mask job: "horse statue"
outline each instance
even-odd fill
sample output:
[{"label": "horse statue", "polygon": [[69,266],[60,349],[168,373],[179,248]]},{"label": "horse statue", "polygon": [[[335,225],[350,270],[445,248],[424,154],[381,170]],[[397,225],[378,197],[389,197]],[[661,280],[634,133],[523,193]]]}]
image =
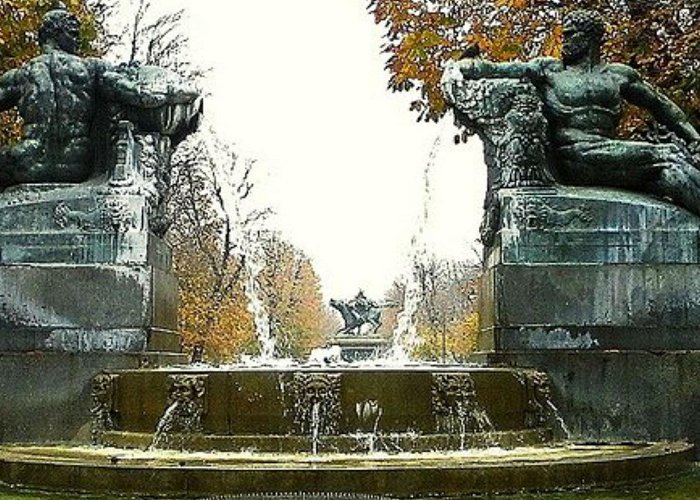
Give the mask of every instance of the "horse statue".
[{"label": "horse statue", "polygon": [[330,306],[335,309],[340,313],[345,324],[345,326],[337,331],[337,334],[345,334],[360,335],[362,326],[366,324],[373,325],[372,334],[375,334],[381,325],[381,311],[373,308],[364,315],[358,314],[352,306],[347,302],[340,300],[330,299]]},{"label": "horse statue", "polygon": [[330,306],[338,311],[342,316],[345,326],[337,331],[337,334],[345,334],[360,335],[362,326],[369,323],[372,327],[371,334],[374,335],[382,324],[381,317],[381,308],[393,306],[393,304],[384,304],[380,305],[365,297],[361,290],[356,297],[349,301],[330,299]]}]

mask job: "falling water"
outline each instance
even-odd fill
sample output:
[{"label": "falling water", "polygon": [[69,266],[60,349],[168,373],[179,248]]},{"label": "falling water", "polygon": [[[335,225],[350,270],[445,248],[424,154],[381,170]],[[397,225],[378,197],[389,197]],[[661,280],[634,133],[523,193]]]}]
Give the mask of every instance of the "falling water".
[{"label": "falling water", "polygon": [[271,333],[269,316],[262,300],[262,291],[258,281],[258,277],[264,266],[264,257],[260,243],[261,239],[258,231],[244,231],[241,240],[241,256],[245,266],[246,281],[244,290],[248,303],[248,311],[253,315],[256,335],[259,343],[260,354],[258,359],[262,362],[268,362],[274,358],[275,352],[275,340]]},{"label": "falling water", "polygon": [[369,452],[375,452],[375,444],[379,435],[379,422],[383,413],[383,410],[380,406],[378,411],[377,416],[374,421],[374,423],[370,437],[369,444]]},{"label": "falling water", "polygon": [[558,409],[551,400],[547,400],[546,402],[553,418],[556,422],[559,428],[559,430],[567,440],[571,438],[571,433],[564,421]]},{"label": "falling water", "polygon": [[274,358],[275,350],[275,339],[271,334],[269,317],[262,298],[262,291],[258,281],[258,277],[264,266],[265,260],[261,242],[261,232],[259,228],[251,227],[251,223],[247,218],[247,214],[242,213],[241,201],[238,197],[241,188],[240,181],[234,178],[233,173],[237,169],[231,168],[230,159],[226,145],[220,143],[210,126],[202,132],[204,143],[214,164],[214,180],[218,187],[222,202],[222,209],[230,221],[230,237],[239,257],[244,264],[246,281],[244,291],[246,297],[248,301],[248,310],[253,316],[255,328],[255,333],[259,343],[260,354],[257,361],[268,362]]},{"label": "falling water", "polygon": [[466,446],[467,424],[467,415],[462,406],[458,410],[459,433],[460,435],[460,451],[464,451]]},{"label": "falling water", "polygon": [[151,445],[149,446],[149,450],[155,450],[163,447],[163,446],[168,440],[171,432],[175,426],[175,417],[180,401],[175,401],[170,405],[168,406],[163,415],[158,422]]},{"label": "falling water", "polygon": [[443,120],[441,128],[432,146],[423,174],[424,183],[423,202],[423,210],[416,234],[412,237],[407,269],[403,276],[404,294],[402,311],[398,314],[396,326],[393,333],[393,342],[388,354],[388,358],[403,363],[410,361],[412,352],[418,343],[418,339],[415,321],[415,315],[423,298],[422,281],[422,274],[427,263],[428,255],[427,246],[425,238],[425,231],[429,218],[429,212],[431,197],[431,177],[436,157],[440,147],[444,128],[447,121]]},{"label": "falling water", "polygon": [[377,445],[376,443],[379,438],[379,421],[384,413],[384,409],[375,401],[373,401],[374,406],[376,409],[375,413],[374,422],[372,425],[372,432],[369,433],[367,445],[367,451],[370,453],[375,453]]},{"label": "falling water", "polygon": [[311,435],[312,445],[312,452],[315,456],[318,452],[318,447],[320,440],[320,429],[321,423],[320,408],[321,402],[317,401],[313,403],[311,414],[311,429],[312,437]]}]

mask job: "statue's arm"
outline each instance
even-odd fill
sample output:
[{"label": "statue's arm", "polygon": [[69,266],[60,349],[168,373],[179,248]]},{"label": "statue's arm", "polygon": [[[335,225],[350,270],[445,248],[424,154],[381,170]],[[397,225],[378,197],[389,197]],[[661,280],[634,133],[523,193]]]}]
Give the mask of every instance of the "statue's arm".
[{"label": "statue's arm", "polygon": [[156,108],[167,104],[167,96],[162,93],[152,93],[146,92],[141,88],[139,84],[126,76],[115,70],[108,70],[101,74],[99,87],[103,97],[110,101],[137,107],[142,108]]},{"label": "statue's arm", "polygon": [[20,97],[19,73],[18,70],[11,70],[0,76],[0,111],[5,111],[10,109],[18,104]]},{"label": "statue's arm", "polygon": [[103,61],[99,61],[100,68],[98,69],[99,81],[99,88],[102,96],[108,100],[119,103],[141,108],[156,108],[171,104],[187,104],[196,100],[199,96],[196,89],[185,86],[176,87],[170,85],[162,91],[154,91],[150,89],[145,89],[139,82],[129,75]]},{"label": "statue's arm", "polygon": [[622,88],[622,96],[631,103],[647,110],[653,115],[655,119],[689,143],[699,143],[700,135],[696,129],[692,126],[683,110],[671,100],[649,83],[643,80],[637,71],[625,65],[617,64],[610,66],[613,70],[625,77],[625,83]]},{"label": "statue's arm", "polygon": [[539,58],[529,61],[494,62],[483,59],[465,59],[451,63],[454,69],[460,72],[463,78],[471,80],[480,79],[511,78],[516,78],[533,77],[538,78],[542,76],[545,70],[551,69],[560,64],[557,60],[550,58]]}]

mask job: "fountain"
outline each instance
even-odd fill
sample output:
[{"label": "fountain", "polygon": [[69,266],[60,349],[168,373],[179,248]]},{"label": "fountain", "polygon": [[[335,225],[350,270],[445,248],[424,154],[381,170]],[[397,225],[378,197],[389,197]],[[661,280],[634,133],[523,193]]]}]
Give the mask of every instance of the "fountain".
[{"label": "fountain", "polygon": [[564,429],[559,425],[544,373],[524,369],[420,365],[404,366],[341,365],[324,367],[300,366],[279,367],[163,368],[112,371],[98,376],[93,387],[93,447],[34,445],[0,447],[0,481],[26,487],[70,491],[115,492],[146,495],[282,494],[294,492],[364,494],[399,496],[449,495],[587,485],[669,475],[685,469],[693,447],[683,443],[576,444],[562,441]]},{"label": "fountain", "polygon": [[[172,146],[196,128],[201,110],[198,95],[177,77],[149,67],[114,70],[115,89],[126,87],[138,90],[111,118],[130,118],[100,132],[118,134],[103,153],[104,166],[84,179],[84,165],[73,165],[74,186],[60,185],[50,168],[36,172],[43,185],[14,187],[0,196],[0,290],[3,296],[0,348],[16,352],[2,363],[23,362],[26,370],[7,369],[0,386],[27,421],[41,414],[67,412],[59,432],[40,435],[22,427],[22,444],[0,444],[0,482],[15,486],[49,490],[185,497],[306,492],[310,494],[416,497],[577,487],[667,476],[687,469],[694,449],[677,434],[633,441],[626,432],[605,443],[577,443],[581,429],[570,430],[564,421],[581,415],[554,403],[565,396],[568,373],[555,378],[533,368],[515,366],[521,350],[559,343],[572,366],[587,356],[578,350],[613,341],[599,326],[577,336],[560,325],[509,324],[525,309],[560,308],[561,314],[546,317],[560,322],[579,295],[541,306],[512,293],[512,259],[566,252],[556,235],[569,230],[585,240],[594,220],[616,221],[627,211],[611,206],[610,195],[594,195],[591,207],[566,204],[591,194],[556,186],[548,168],[546,122],[540,95],[521,78],[465,81],[464,76],[489,63],[481,60],[456,62],[445,70],[445,91],[457,119],[482,134],[486,147],[490,181],[482,237],[487,248],[487,272],[482,299],[491,316],[484,316],[482,340],[507,362],[500,366],[418,364],[410,361],[413,309],[420,297],[415,274],[426,249],[420,230],[414,242],[404,310],[392,355],[383,362],[296,364],[274,360],[274,346],[254,278],[259,269],[255,239],[240,234],[248,267],[247,291],[262,344],[262,358],[234,366],[172,365],[182,357],[172,343],[175,314],[171,299],[176,289],[170,275],[169,250],[155,233],[163,230],[158,193],[166,180]],[[696,218],[663,202],[640,198],[621,204],[625,210],[649,210],[646,217],[624,219],[654,223],[655,230],[672,220],[687,234],[700,231]],[[89,444],[45,444],[50,439],[65,441],[66,429],[89,423]],[[63,10],[51,12],[46,21],[69,33],[70,16]],[[642,253],[646,256],[662,250],[650,237]],[[62,112],[79,126],[84,116],[67,109]],[[75,310],[84,297],[95,310]],[[45,399],[24,388],[28,378]],[[79,79],[65,78],[54,85],[74,85]],[[54,146],[61,137],[36,137]],[[617,323],[607,326],[620,329],[620,339],[630,334]],[[597,388],[575,386],[570,395]],[[33,240],[25,234],[29,228],[41,232]],[[525,272],[541,272],[537,265],[527,265]],[[57,375],[70,383],[55,384]],[[559,247],[540,244],[558,240]],[[14,394],[30,394],[25,402]]]},{"label": "fountain", "polygon": [[420,277],[425,264],[427,253],[425,234],[426,227],[429,220],[429,210],[431,198],[430,181],[435,161],[441,142],[442,130],[437,136],[432,146],[423,174],[424,185],[423,196],[423,208],[417,231],[411,240],[408,265],[403,277],[403,308],[398,314],[396,327],[393,333],[393,340],[389,355],[393,360],[406,362],[409,358],[418,341],[415,322],[415,316],[422,298],[421,281]]}]

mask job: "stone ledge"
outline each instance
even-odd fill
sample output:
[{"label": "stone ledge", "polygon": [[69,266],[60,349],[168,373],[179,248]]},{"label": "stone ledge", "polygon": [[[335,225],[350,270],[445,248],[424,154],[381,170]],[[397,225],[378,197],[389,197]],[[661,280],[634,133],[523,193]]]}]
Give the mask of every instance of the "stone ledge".
[{"label": "stone ledge", "polygon": [[480,347],[488,349],[541,349],[549,345],[551,349],[577,347],[595,349],[700,349],[700,264],[614,264],[587,265],[570,264],[531,264],[497,265],[487,269],[481,279],[480,306]]},{"label": "stone ledge", "polygon": [[151,265],[167,271],[171,269],[171,250],[162,240],[151,234],[142,232],[122,234],[110,233],[65,232],[61,233],[0,233],[0,265],[39,264],[90,265],[100,264],[113,265]]},{"label": "stone ledge", "polygon": [[300,492],[312,492],[303,498],[331,498],[339,491],[356,494],[387,495],[392,498],[438,497],[460,497],[468,494],[521,493],[525,490],[546,490],[587,487],[670,476],[689,470],[692,465],[692,447],[685,443],[664,443],[651,444],[593,445],[573,445],[549,448],[517,448],[497,454],[470,450],[468,454],[416,454],[409,456],[325,455],[323,459],[296,454],[257,455],[253,454],[195,455],[173,452],[164,458],[162,452],[101,450],[64,447],[3,447],[0,451],[0,480],[8,485],[63,491],[161,496],[165,495],[199,497],[210,495],[232,495],[236,497],[259,494],[258,497],[287,496]]},{"label": "stone ledge", "polygon": [[[111,334],[116,332],[121,339],[130,338],[125,349],[138,351],[146,348],[146,335],[153,329],[173,332],[177,327],[177,282],[171,274],[148,266],[109,266],[105,265],[75,266],[56,264],[0,266],[0,350],[15,350],[17,346],[31,341],[32,346],[24,346],[29,350],[41,348],[51,339],[72,345],[94,345],[123,344]],[[122,332],[132,332],[126,336]]]},{"label": "stone ledge", "polygon": [[611,189],[555,186],[548,188],[503,189],[498,192],[501,217],[500,229],[493,246],[487,255],[487,267],[501,263],[514,264],[549,263],[603,264],[624,263],[700,263],[700,218],[667,202],[641,194]]}]

